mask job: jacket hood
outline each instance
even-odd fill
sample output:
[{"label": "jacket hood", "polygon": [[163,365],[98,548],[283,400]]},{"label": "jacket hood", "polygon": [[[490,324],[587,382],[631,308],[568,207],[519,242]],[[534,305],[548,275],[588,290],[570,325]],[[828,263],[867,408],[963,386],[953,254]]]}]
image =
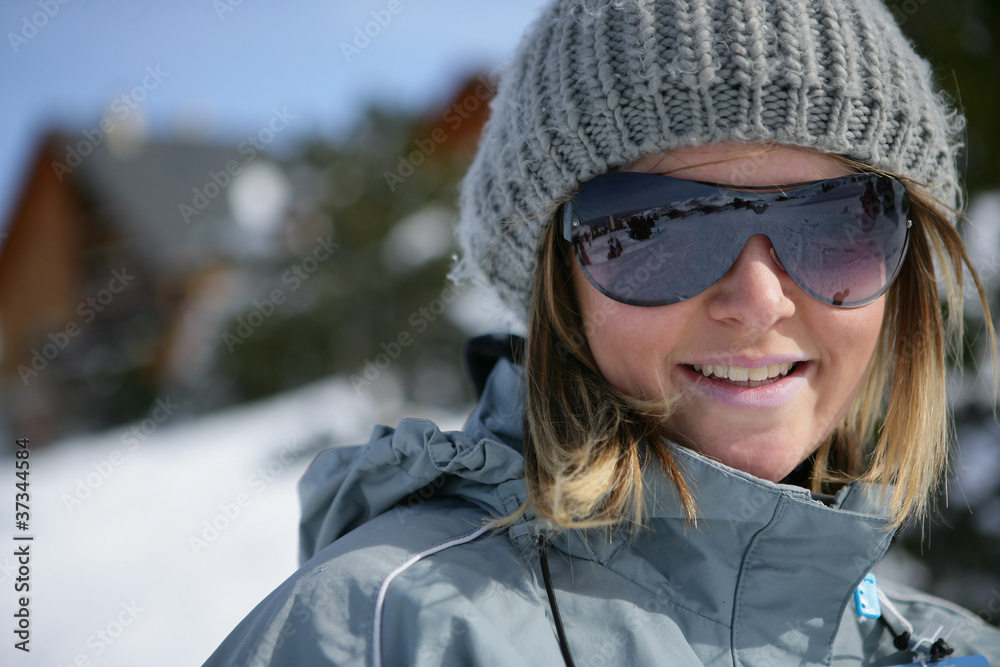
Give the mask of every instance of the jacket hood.
[{"label": "jacket hood", "polygon": [[417,506],[430,497],[456,496],[481,507],[485,516],[498,517],[514,513],[527,498],[521,451],[522,373],[511,359],[509,344],[507,356],[490,358],[488,372],[484,365],[490,353],[472,349],[497,338],[476,339],[466,352],[481,399],[461,431],[443,432],[429,420],[405,419],[395,428],[376,426],[365,446],[333,448],[318,454],[300,481],[298,486],[301,508],[299,559],[301,565],[342,535],[399,505]]}]

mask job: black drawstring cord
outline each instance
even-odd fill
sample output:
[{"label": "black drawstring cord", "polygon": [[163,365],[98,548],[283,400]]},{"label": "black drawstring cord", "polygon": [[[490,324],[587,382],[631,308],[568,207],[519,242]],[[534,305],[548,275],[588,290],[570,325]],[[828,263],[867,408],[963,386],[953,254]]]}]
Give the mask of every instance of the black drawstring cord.
[{"label": "black drawstring cord", "polygon": [[886,619],[884,615],[880,615],[879,619],[888,630],[893,637],[893,644],[896,649],[900,651],[906,650],[909,645],[909,641],[911,637],[910,633],[905,631],[901,633],[897,634],[891,624]]},{"label": "black drawstring cord", "polygon": [[[911,632],[905,631],[897,634],[892,626],[883,615],[878,618],[888,630],[893,637],[893,644],[896,649],[900,651],[906,650],[909,646],[911,638]],[[943,638],[939,638],[930,646],[928,658],[932,662],[937,662],[949,656],[954,653],[954,649],[947,644]]]},{"label": "black drawstring cord", "polygon": [[939,661],[954,653],[954,649],[948,646],[943,639],[939,638],[932,645],[930,651],[930,657],[931,661]]},{"label": "black drawstring cord", "polygon": [[546,591],[556,627],[557,635],[560,648],[565,664],[569,667],[575,667],[564,630],[555,596],[554,589],[552,585],[547,558],[547,545],[544,533],[540,534],[538,539],[540,560]]}]

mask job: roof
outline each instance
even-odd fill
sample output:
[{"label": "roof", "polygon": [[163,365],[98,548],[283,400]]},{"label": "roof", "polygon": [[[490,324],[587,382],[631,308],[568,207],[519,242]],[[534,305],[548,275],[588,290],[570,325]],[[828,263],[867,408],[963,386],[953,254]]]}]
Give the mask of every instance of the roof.
[{"label": "roof", "polygon": [[[81,135],[56,133],[49,137],[49,146],[62,162],[52,164],[58,176],[72,178],[84,198],[96,208],[101,218],[121,239],[132,255],[146,262],[149,269],[165,277],[183,275],[205,264],[227,258],[239,259],[268,255],[272,244],[266,235],[237,222],[231,201],[241,179],[271,163],[246,141],[234,147],[179,141],[143,141],[127,145],[127,151],[106,140],[95,147]],[[88,144],[92,147],[91,153],[83,157],[76,147],[85,149]],[[72,159],[73,154],[81,155],[79,160]]]}]

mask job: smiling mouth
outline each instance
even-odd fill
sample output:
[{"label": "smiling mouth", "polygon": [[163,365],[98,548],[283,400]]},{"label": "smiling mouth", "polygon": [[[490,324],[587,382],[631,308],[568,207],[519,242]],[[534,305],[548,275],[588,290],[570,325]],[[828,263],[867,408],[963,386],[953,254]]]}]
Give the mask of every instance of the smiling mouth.
[{"label": "smiling mouth", "polygon": [[758,368],[748,368],[728,365],[708,364],[697,364],[689,367],[708,379],[732,385],[749,388],[753,388],[772,384],[784,378],[796,369],[798,362],[793,363],[780,363]]}]

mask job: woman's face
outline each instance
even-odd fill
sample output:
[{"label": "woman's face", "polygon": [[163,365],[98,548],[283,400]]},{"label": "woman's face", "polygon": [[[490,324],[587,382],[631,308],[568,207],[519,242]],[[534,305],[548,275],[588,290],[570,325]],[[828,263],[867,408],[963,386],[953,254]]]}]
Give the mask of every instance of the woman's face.
[{"label": "woman's face", "polygon": [[[769,239],[757,234],[749,239],[735,263],[717,283],[697,296],[676,304],[656,307],[629,306],[609,299],[590,285],[575,261],[573,279],[591,351],[603,376],[616,388],[633,397],[651,399],[662,395],[679,396],[679,404],[664,424],[674,439],[720,462],[763,478],[778,482],[815,451],[842,418],[863,382],[878,338],[884,311],[884,297],[858,308],[840,308],[824,304],[802,291],[771,255]],[[849,173],[840,163],[819,153],[793,148],[743,144],[715,144],[683,149],[641,159],[628,169],[729,185],[769,186],[839,177]],[[759,382],[736,384],[731,380],[761,378],[761,373],[771,377]],[[787,364],[794,364],[789,374],[781,376]]]}]

